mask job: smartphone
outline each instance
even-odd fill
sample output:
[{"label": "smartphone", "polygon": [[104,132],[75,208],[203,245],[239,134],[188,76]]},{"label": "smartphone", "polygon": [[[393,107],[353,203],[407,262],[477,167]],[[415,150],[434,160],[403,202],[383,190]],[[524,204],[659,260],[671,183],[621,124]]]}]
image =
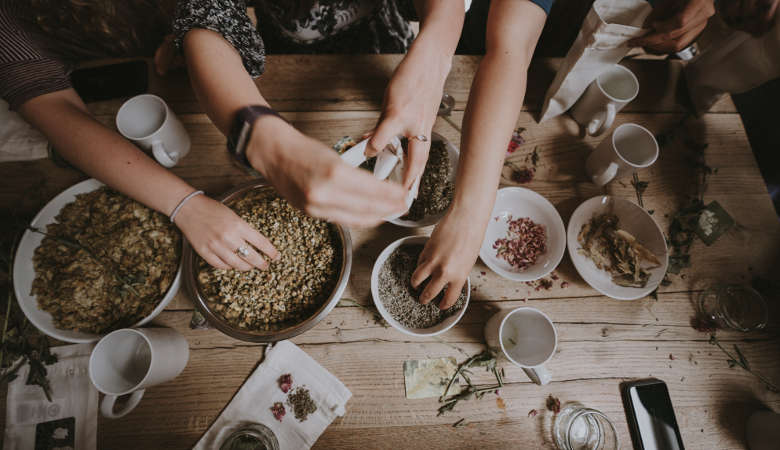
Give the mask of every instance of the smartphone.
[{"label": "smartphone", "polygon": [[147,92],[148,88],[148,64],[144,59],[120,63],[74,70],[71,75],[71,82],[75,90],[85,103],[133,96]]},{"label": "smartphone", "polygon": [[621,393],[633,444],[635,450],[684,450],[684,447],[666,384],[658,379],[653,378],[621,383]]}]

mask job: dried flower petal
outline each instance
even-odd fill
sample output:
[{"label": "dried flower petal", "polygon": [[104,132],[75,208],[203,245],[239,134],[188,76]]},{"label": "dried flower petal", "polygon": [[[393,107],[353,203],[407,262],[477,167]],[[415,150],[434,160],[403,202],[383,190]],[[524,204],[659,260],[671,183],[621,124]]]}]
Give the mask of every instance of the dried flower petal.
[{"label": "dried flower petal", "polygon": [[560,400],[556,397],[555,397],[550,394],[547,399],[546,402],[546,408],[550,411],[556,414],[560,412],[561,406]]},{"label": "dried flower petal", "polygon": [[533,417],[537,416],[539,412],[535,409],[531,409],[528,413],[527,416],[532,418]]},{"label": "dried flower petal", "polygon": [[282,391],[282,392],[287,393],[290,389],[293,383],[292,377],[290,373],[281,375],[278,381],[279,386]]},{"label": "dried flower petal", "polygon": [[497,257],[504,260],[517,270],[522,271],[533,265],[539,257],[541,255],[546,252],[546,234],[544,226],[534,223],[529,217],[514,219],[510,216],[507,218],[508,228],[506,237],[497,239],[493,244],[493,248],[497,250]]},{"label": "dried flower petal", "polygon": [[275,402],[271,408],[270,409],[275,419],[281,422],[286,413],[286,411],[284,405],[280,402]]}]

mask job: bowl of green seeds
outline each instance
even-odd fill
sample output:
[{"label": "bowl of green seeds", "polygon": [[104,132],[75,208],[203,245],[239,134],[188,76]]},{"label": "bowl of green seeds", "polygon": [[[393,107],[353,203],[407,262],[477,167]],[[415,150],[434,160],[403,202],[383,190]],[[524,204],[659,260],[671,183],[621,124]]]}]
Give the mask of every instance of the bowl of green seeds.
[{"label": "bowl of green seeds", "polygon": [[411,287],[411,277],[417,267],[417,261],[429,236],[411,236],[397,240],[386,247],[378,257],[373,267],[371,278],[371,291],[375,306],[385,321],[404,334],[421,337],[439,335],[453,327],[464,316],[470,297],[470,282],[468,278],[455,304],[446,310],[440,310],[439,303],[445,294],[442,292],[425,306],[419,302],[419,297],[428,281],[424,281],[418,288]]}]

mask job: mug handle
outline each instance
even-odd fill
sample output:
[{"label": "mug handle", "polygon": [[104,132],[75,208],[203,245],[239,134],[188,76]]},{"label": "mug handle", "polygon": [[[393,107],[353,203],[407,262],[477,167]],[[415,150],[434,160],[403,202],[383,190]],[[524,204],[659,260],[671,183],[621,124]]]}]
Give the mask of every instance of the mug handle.
[{"label": "mug handle", "polygon": [[614,121],[616,114],[616,108],[614,104],[610,103],[606,106],[605,117],[603,121],[597,118],[593,119],[588,125],[587,130],[588,134],[592,136],[598,136],[611,127]]},{"label": "mug handle", "polygon": [[170,156],[165,149],[161,141],[156,141],[152,143],[152,151],[153,155],[158,162],[163,166],[167,168],[172,168],[177,164],[178,160],[178,153],[173,152]]},{"label": "mug handle", "polygon": [[143,389],[132,392],[129,398],[123,408],[118,411],[114,411],[115,404],[119,396],[106,394],[100,404],[100,410],[103,416],[112,419],[121,418],[133,410],[141,400],[144,394],[145,389]]},{"label": "mug handle", "polygon": [[603,186],[611,181],[617,174],[619,168],[618,164],[611,160],[609,164],[604,170],[599,173],[595,174],[591,176],[593,182],[599,186]]},{"label": "mug handle", "polygon": [[551,373],[543,366],[541,365],[539,366],[523,368],[523,370],[532,382],[536,383],[538,385],[547,385],[551,380]]}]

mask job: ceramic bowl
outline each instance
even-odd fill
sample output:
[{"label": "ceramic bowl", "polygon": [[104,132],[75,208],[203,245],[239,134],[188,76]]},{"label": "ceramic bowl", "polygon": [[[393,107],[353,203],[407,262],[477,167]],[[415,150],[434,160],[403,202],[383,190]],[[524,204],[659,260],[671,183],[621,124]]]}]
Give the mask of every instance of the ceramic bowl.
[{"label": "ceramic bowl", "polygon": [[444,333],[455,325],[464,315],[469,303],[471,290],[470,283],[470,279],[467,279],[465,287],[466,291],[466,299],[462,308],[454,314],[446,318],[437,325],[427,328],[414,328],[408,327],[395,320],[385,308],[379,294],[378,285],[380,271],[390,255],[398,248],[404,245],[418,244],[423,246],[428,241],[429,237],[425,236],[409,236],[395,241],[386,247],[377,258],[374,264],[371,276],[371,292],[375,306],[384,320],[397,330],[405,334],[418,337],[426,337],[435,336]]},{"label": "ceramic bowl", "polygon": [[[660,227],[646,211],[631,201],[611,196],[597,196],[585,201],[574,211],[568,225],[567,236],[568,252],[577,271],[588,284],[601,293],[609,297],[620,300],[632,300],[641,298],[646,296],[656,289],[666,274],[668,263],[668,251],[664,235]],[[618,216],[620,228],[630,233],[642,244],[658,257],[662,263],[660,267],[650,270],[650,278],[646,286],[642,288],[619,286],[613,282],[609,273],[596,267],[592,260],[578,251],[581,247],[577,239],[580,230],[592,217],[604,213],[612,213]]]},{"label": "ceramic bowl", "polygon": [[[507,187],[498,190],[496,200],[480,252],[480,257],[489,268],[506,279],[524,282],[531,281],[544,277],[556,268],[562,259],[566,246],[566,236],[563,222],[556,208],[543,196],[529,189],[518,187]],[[546,233],[546,250],[533,265],[522,270],[516,269],[504,260],[497,257],[497,251],[493,247],[496,240],[506,237],[508,226],[507,222],[510,216],[515,219],[527,217],[537,224],[543,225]]]},{"label": "ceramic bowl", "polygon": [[[49,313],[39,309],[36,298],[31,292],[35,273],[33,262],[33,257],[35,250],[41,243],[44,235],[27,230],[22,237],[16,252],[13,269],[13,277],[15,294],[21,309],[29,321],[44,334],[64,342],[77,343],[85,343],[97,341],[106,334],[96,334],[56,328]],[[30,226],[44,231],[48,224],[55,223],[55,218],[63,207],[76,200],[76,195],[93,191],[102,187],[104,184],[94,179],[88,179],[72,186],[59,194],[46,204],[31,222]],[[177,273],[167,292],[152,312],[134,325],[134,327],[146,324],[163,311],[178,292],[182,273],[182,267],[180,262]],[[62,301],[71,301],[63,297]]]}]

